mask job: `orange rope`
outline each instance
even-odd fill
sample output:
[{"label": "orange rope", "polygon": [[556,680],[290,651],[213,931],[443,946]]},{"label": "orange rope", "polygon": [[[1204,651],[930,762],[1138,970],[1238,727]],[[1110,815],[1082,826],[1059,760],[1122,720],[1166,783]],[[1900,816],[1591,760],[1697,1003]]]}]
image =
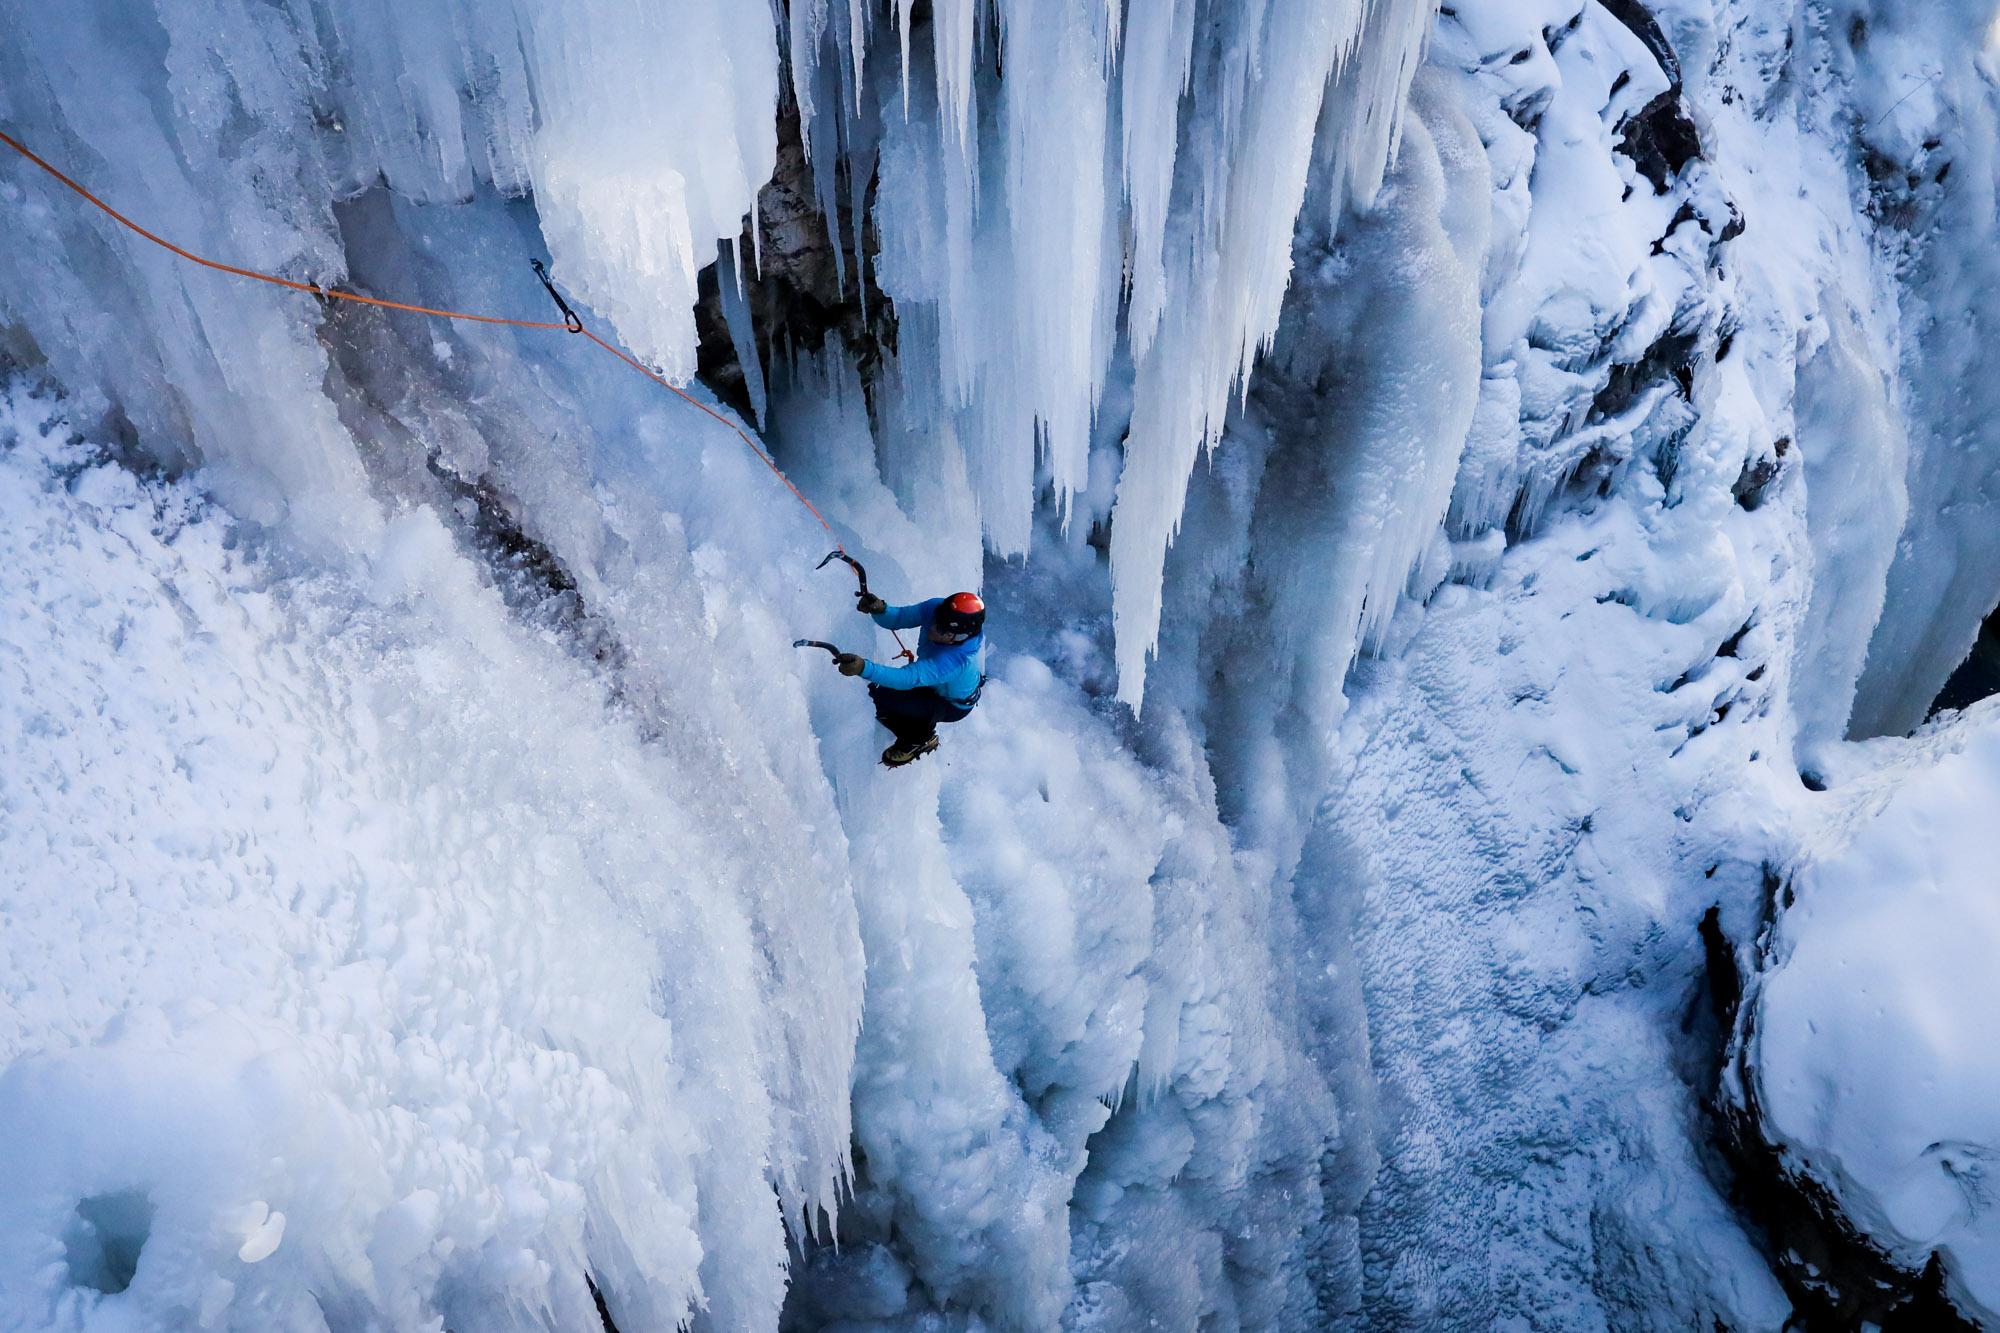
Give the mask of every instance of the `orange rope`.
[{"label": "orange rope", "polygon": [[[527,320],[443,309],[389,300],[297,281],[209,259],[181,247],[136,223],[6,132],[0,130],[0,141],[128,230],[187,261],[209,269],[313,295],[322,299],[335,299],[438,318],[531,329],[578,333],[734,432],[833,538],[835,550],[846,552],[831,524],[742,427],[703,403],[614,344],[582,325],[580,318],[576,323]],[[905,659],[915,660],[897,633],[891,630]]]},{"label": "orange rope", "polygon": [[846,552],[830,524],[816,507],[739,426],[669,381],[660,374],[586,327],[577,330],[587,339],[664,387],[713,419],[736,432],[791,493],[835,539],[836,549]]},{"label": "orange rope", "polygon": [[437,317],[537,329],[567,329],[564,323],[530,321],[445,310],[387,300],[296,281],[212,260],[191,252],[146,229],[100,199],[86,188],[5,132],[0,130],[0,140],[89,203],[132,232],[186,260],[207,268],[326,298],[338,299]]}]

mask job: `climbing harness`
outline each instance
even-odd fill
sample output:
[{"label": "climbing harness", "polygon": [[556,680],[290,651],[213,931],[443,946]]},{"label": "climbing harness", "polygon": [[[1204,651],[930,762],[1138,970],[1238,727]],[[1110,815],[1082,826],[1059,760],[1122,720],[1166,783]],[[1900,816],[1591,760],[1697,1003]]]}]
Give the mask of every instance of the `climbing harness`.
[{"label": "climbing harness", "polygon": [[[835,560],[841,560],[850,566],[857,576],[859,593],[863,599],[872,595],[868,586],[866,568],[855,558],[842,549],[837,548],[829,552],[815,567],[816,572]],[[915,662],[916,654],[908,648],[897,631],[892,629],[891,633],[898,646],[899,655],[904,661]]]},{"label": "climbing harness", "polygon": [[[416,305],[302,282],[209,259],[174,244],[122,214],[12,136],[0,130],[0,141],[123,227],[184,260],[209,269],[309,294],[325,307],[338,300],[450,320],[579,334],[734,432],[835,541],[835,551],[828,557],[845,559],[860,574],[863,568],[846,552],[831,524],[745,430],[586,326],[556,288],[539,258],[531,261],[535,273],[564,317],[561,322],[529,320]],[[903,648],[904,655],[914,661],[914,654]]]}]

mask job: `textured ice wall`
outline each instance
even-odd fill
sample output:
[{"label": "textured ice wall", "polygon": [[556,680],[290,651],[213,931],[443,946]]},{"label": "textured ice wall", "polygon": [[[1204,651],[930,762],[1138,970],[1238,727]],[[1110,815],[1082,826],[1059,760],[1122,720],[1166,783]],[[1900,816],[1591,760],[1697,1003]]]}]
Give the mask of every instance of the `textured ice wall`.
[{"label": "textured ice wall", "polygon": [[[379,182],[408,204],[462,203],[482,191],[535,195],[540,232],[478,261],[510,273],[545,245],[559,278],[610,316],[638,354],[684,376],[693,368],[695,275],[720,237],[734,237],[774,159],[778,52],[768,16],[739,6],[684,6],[671,12],[605,5],[546,7],[197,3],[139,7],[94,1],[72,6],[11,6],[0,17],[0,114],[22,135],[179,244],[235,262],[329,285],[351,277],[334,208]],[[15,239],[3,263],[8,307],[68,384],[100,388],[150,441],[185,440],[248,518],[290,510],[302,537],[362,544],[370,534],[361,470],[322,385],[326,359],[296,295],[255,288],[180,263],[8,169]],[[446,293],[533,319],[550,310],[531,282]]]},{"label": "textured ice wall", "polygon": [[[1870,634],[1970,635],[1987,603],[1887,595],[1891,563],[1995,587],[1990,559],[1966,559],[1956,513],[1933,532],[1922,457],[1937,410],[1914,386],[1927,360],[1912,340],[1956,339],[1983,316],[1926,324],[1928,266],[1981,262],[1985,223],[1933,227],[1882,198],[1880,177],[1908,169],[1868,158],[1855,138],[1919,81],[1864,82],[1850,57],[1874,26],[1753,4],[1676,3],[1644,6],[1464,4],[1440,24],[1433,61],[1464,71],[1461,97],[1491,161],[1497,214],[1485,304],[1484,381],[1451,507],[1447,581],[1391,629],[1387,659],[1357,672],[1339,769],[1295,891],[1361,895],[1359,946],[1380,1104],[1394,1109],[1373,1194],[1359,1208],[1368,1316],[1379,1327],[1485,1326],[1530,1309],[1557,1327],[1781,1326],[1788,1300],[1701,1153],[1720,1049],[1696,927],[1706,913],[1729,939],[1755,939],[1771,873],[1812,847],[1820,819],[1796,771],[1844,727]],[[1995,456],[1990,432],[1959,428],[1946,462],[1962,479]],[[1942,677],[1899,648],[1885,669],[1925,703]],[[1993,112],[1967,109],[1963,151],[1978,152]],[[1928,265],[1909,268],[1904,225],[1919,229]]]},{"label": "textured ice wall", "polygon": [[[10,401],[0,428],[0,497],[9,579],[1,641],[0,957],[11,980],[0,1013],[1,1322],[10,1328],[436,1326],[496,1329],[593,1326],[591,1278],[625,1327],[673,1327],[700,1309],[713,1327],[771,1327],[786,1288],[779,1198],[797,1226],[810,1206],[832,1206],[844,1163],[858,955],[853,908],[836,858],[800,882],[801,849],[754,832],[755,742],[729,721],[740,770],[689,780],[674,768],[720,750],[704,719],[628,677],[624,702],[554,634],[513,616],[429,509],[399,517],[365,580],[297,570],[185,485],[146,484],[69,435],[53,403]],[[684,657],[703,634],[699,615],[665,617]],[[792,817],[834,822],[823,796],[799,792]],[[802,716],[796,688],[770,706]]]},{"label": "textured ice wall", "polygon": [[[644,1076],[722,1080],[694,1140],[730,1137],[713,1115],[736,1099],[773,1128],[735,1136],[763,1153],[776,1207],[736,1178],[699,1178],[678,1199],[700,1248],[619,1261],[627,1219],[610,1187],[569,1216],[599,1247],[579,1256],[563,1232],[528,1236],[524,1307],[574,1312],[582,1272],[599,1270],[614,1315],[673,1318],[700,1282],[713,1327],[768,1324],[783,1249],[774,1221],[825,1226],[845,1170],[850,1086],[860,1189],[844,1222],[884,1310],[967,1309],[999,1324],[1036,1329],[1062,1317],[1274,1320],[1312,1307],[1319,1159],[1336,1132],[1336,1111],[1299,1041],[1262,859],[1238,865],[1196,751],[1169,733],[1162,777],[1125,753],[1121,717],[1031,662],[995,684],[990,711],[1009,732],[966,736],[967,774],[1004,767],[1046,814],[1011,827],[979,793],[878,787],[865,715],[816,675],[812,729],[839,743],[823,770],[794,693],[766,679],[790,632],[835,633],[781,567],[808,566],[823,538],[773,494],[736,443],[635,377],[560,336],[448,325],[308,302],[177,266],[34,181],[7,177],[31,244],[10,253],[7,314],[60,377],[128,423],[139,446],[188,464],[244,518],[326,553],[355,580],[443,556],[407,541],[432,512],[483,560],[478,534],[496,521],[547,557],[588,617],[540,630],[587,644],[648,743],[668,752],[641,785],[721,838],[677,905],[745,916],[752,970],[703,990],[699,943],[648,928],[662,987],[744,1015],[751,1054],[727,1066],[655,1052]],[[522,259],[546,248],[586,309],[670,369],[686,367],[686,240],[731,233],[753,179],[771,109],[762,48],[734,28],[601,25],[597,10],[518,19],[505,7],[432,16],[216,6],[136,18],[104,7],[8,16],[8,122],[179,241],[276,271],[462,308],[548,314]],[[1070,179],[1066,218],[1098,208],[1107,238],[1089,268],[1050,285],[1036,264],[1068,254],[1069,232],[1035,223],[1063,112],[1122,106],[1128,85],[1105,70],[1071,63],[1057,105],[1016,90],[1014,120],[1045,119],[1020,147],[987,152],[980,225],[1005,231],[960,274],[1013,275],[1004,299],[1039,302],[1034,346],[1061,358],[1017,375],[1018,430],[948,447],[915,301],[880,415],[885,488],[850,368],[806,365],[771,404],[786,462],[871,559],[883,587],[925,591],[897,568],[978,583],[982,476],[1018,471],[994,512],[1026,519],[1039,486],[1035,416],[1060,404],[1070,467],[1099,403],[1074,372],[1075,298],[1093,283],[1092,357],[1123,300],[1117,180]],[[1298,11],[1280,20],[1203,11],[1200,70],[1155,66],[1148,154],[1155,227],[1182,229],[1181,282],[1200,248],[1170,182],[1198,179],[1244,98],[1289,124],[1292,181],[1238,180],[1239,263],[1259,265],[1275,321],[1292,224],[1257,192],[1303,188],[1332,56],[1357,37],[1365,16]],[[1427,10],[1398,6],[1396,57],[1352,68],[1388,88],[1361,138],[1380,163]],[[387,1268],[365,1302],[481,1310],[480,1279]],[[294,1209],[281,1275],[295,1284],[333,1233],[377,1226],[367,1205]],[[982,376],[1024,344],[996,323],[962,348]],[[1183,155],[1175,138],[1184,80],[1194,77],[1206,137]],[[166,1287],[232,1272],[219,1249],[159,1269]],[[1274,93],[1250,78],[1260,52],[1282,48],[1299,75]],[[46,1243],[65,1223],[51,1186],[22,1243]],[[438,604],[483,598],[471,566],[450,565]],[[820,1282],[838,1312],[861,1310],[848,1267]],[[680,103],[742,64],[736,102]],[[98,1019],[74,1012],[36,1043],[92,1039]],[[175,1215],[196,1206],[178,1179],[150,1186]],[[868,83],[868,98],[937,95],[892,78]],[[848,174],[867,178],[868,142],[841,142]],[[401,1180],[436,1194],[435,1162],[415,1162]],[[1112,479],[1100,454],[1089,469],[1100,514]],[[53,1134],[48,1104],[24,1095],[20,1113]],[[637,1272],[669,1286],[658,1299],[630,1295]],[[514,747],[498,714],[490,736],[480,756]],[[168,1296],[149,1274],[127,1306]],[[627,81],[649,67],[672,76],[636,92]],[[267,1193],[312,1197],[312,1185],[279,1180]],[[1051,911],[1073,931],[1045,945]],[[671,152],[642,132],[672,124]],[[1121,819],[1092,814],[1117,792]]]},{"label": "textured ice wall", "polygon": [[1979,621],[2000,602],[2000,452],[1995,449],[2000,330],[1989,294],[2000,280],[2000,43],[1995,6],[1985,0],[1964,0],[1915,13],[1894,3],[1832,5],[1829,21],[1846,39],[1832,45],[1832,58],[1851,93],[1855,137],[1869,173],[1869,209],[1881,221],[1883,243],[1902,266],[1900,371],[1910,423],[1910,521],[1889,572],[1885,612],[1870,645],[1850,727],[1856,737],[1902,733],[1914,728],[1977,636]]},{"label": "textured ice wall", "polygon": [[[1276,861],[1301,920],[1353,930],[1376,1095],[1347,1100],[1344,1115],[1375,1106],[1379,1175],[1349,1137],[1326,1185],[1373,1190],[1327,1211],[1354,1217],[1359,1258],[1351,1312],[1377,1327],[1489,1326],[1530,1311],[1555,1327],[1780,1326],[1789,1302],[1700,1149],[1723,1036],[1708,1018],[1698,924],[1712,907],[1731,937],[1752,933],[1764,898],[1762,863],[1790,858],[1815,826],[1793,760],[1841,730],[1893,560],[1944,561],[1903,496],[1917,410],[1897,395],[1899,262],[1874,216],[1849,83],[1826,46],[1846,31],[1745,4],[1602,5],[1455,4],[1440,21],[1399,164],[1375,207],[1316,253],[1303,229],[1285,321],[1210,469],[1195,476],[1184,539],[1168,562],[1166,629],[1147,704],[1198,717],[1223,811]],[[1354,631],[1341,570],[1388,545],[1352,540],[1354,522],[1384,519],[1421,552],[1400,603],[1373,595],[1379,657],[1343,679],[1338,638]],[[1450,246],[1423,240],[1420,174],[1432,151],[1443,166],[1442,238],[1483,234],[1476,402],[1451,411],[1461,327],[1439,316],[1464,278]],[[1370,430],[1399,416],[1439,432],[1373,456]],[[1344,1017],[1337,943],[1318,939],[1333,969],[1306,1012]],[[1430,469],[1458,469],[1439,533]],[[1433,393],[1398,390],[1394,347]],[[1398,261],[1426,267],[1399,303]],[[1977,254],[1977,231],[1933,238]],[[1962,460],[1991,458],[1991,444],[1968,436]],[[1319,1052],[1331,1078],[1346,1053],[1330,1041]],[[1983,606],[1950,614],[1969,633]]]},{"label": "textured ice wall", "polygon": [[[1184,0],[1123,15],[1115,5],[935,5],[926,42],[912,45],[911,12],[854,1],[792,5],[784,38],[825,214],[850,219],[857,256],[879,154],[887,186],[876,195],[880,285],[907,317],[900,382],[917,414],[964,449],[992,549],[1022,553],[1044,480],[1064,507],[1093,484],[1088,447],[1114,359],[1128,359],[1137,378],[1115,553],[1122,695],[1138,703],[1157,630],[1160,569],[1195,459],[1218,438],[1231,398],[1276,327],[1294,224],[1316,155],[1340,202],[1368,196],[1396,145],[1402,103],[1432,11],[1429,0],[1278,1],[1248,7]],[[591,3],[554,10],[483,4],[251,7],[223,1],[131,11],[102,2],[9,15],[3,112],[115,199],[148,200],[148,219],[184,244],[323,283],[349,277],[330,209],[379,180],[400,199],[423,204],[529,194],[557,274],[643,357],[680,376],[693,371],[695,275],[719,240],[735,240],[774,161],[779,34],[755,5],[692,5],[642,12]],[[328,539],[344,531],[335,497],[362,488],[333,421],[300,394],[318,360],[305,331],[273,317],[291,298],[221,288],[64,206],[37,214],[7,273],[13,301],[70,383],[106,385],[150,436],[193,432],[205,460],[232,465],[239,506],[310,508]],[[36,273],[34,254],[96,251],[125,308],[60,274]],[[281,428],[300,443],[276,458],[236,444]],[[532,287],[516,285],[507,305],[545,315]]]},{"label": "textured ice wall", "polygon": [[[1724,309],[1710,268],[1730,207],[1712,180],[1692,173],[1654,189],[1619,146],[1620,131],[1670,85],[1640,37],[1595,5],[1455,4],[1414,94],[1402,152],[1374,209],[1330,235],[1301,229],[1296,277],[1273,350],[1190,504],[1186,536],[1169,562],[1167,627],[1150,703],[1198,718],[1224,814],[1273,861],[1274,885],[1303,923],[1301,986],[1322,1069],[1342,1092],[1343,1138],[1328,1167],[1323,1315],[1390,1328],[1486,1327],[1532,1309],[1558,1327],[1777,1324],[1786,1302],[1692,1149],[1702,1112],[1672,1069],[1706,883],[1681,864],[1738,835],[1720,806],[1692,833],[1704,773],[1739,770],[1763,740],[1703,736],[1718,711],[1756,717],[1767,670],[1716,655],[1748,617],[1760,529],[1729,493],[1755,425],[1753,401],[1683,451],[1695,415],[1661,339],[1710,340]],[[1374,659],[1349,678],[1344,662],[1364,638]],[[1731,873],[1729,894],[1747,899],[1755,884]],[[1658,475],[1680,467],[1672,504]]]},{"label": "textured ice wall", "polygon": [[[856,1186],[832,1237],[803,1256],[787,1318],[799,1329],[845,1320],[909,1321],[967,1309],[994,1326],[1019,1327],[1310,1323],[1325,1212],[1319,1162],[1344,1137],[1341,1106],[1314,1065],[1291,963],[1299,936],[1287,905],[1270,900],[1268,862],[1237,850],[1219,816],[1201,752],[1171,709],[1136,739],[1126,710],[1112,701],[1107,578],[1095,551],[1069,543],[1046,514],[1036,561],[990,572],[984,588],[1006,642],[976,717],[951,729],[937,763],[885,777],[872,768],[871,724],[846,701],[830,697],[814,716],[851,840],[870,975],[855,1075]],[[877,536],[870,572],[886,591],[958,580],[980,563],[977,529],[934,530],[971,503],[955,450],[911,451],[901,467],[926,505],[906,515],[875,471],[875,443],[854,372],[817,363],[773,389],[774,442],[832,514]]]}]

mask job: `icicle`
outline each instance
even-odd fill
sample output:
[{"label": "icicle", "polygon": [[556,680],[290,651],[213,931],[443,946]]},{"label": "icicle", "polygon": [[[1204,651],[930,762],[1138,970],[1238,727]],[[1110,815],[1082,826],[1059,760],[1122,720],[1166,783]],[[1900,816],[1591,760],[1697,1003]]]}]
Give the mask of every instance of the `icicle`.
[{"label": "icicle", "polygon": [[867,45],[867,25],[872,0],[848,0],[848,36],[846,53],[848,60],[849,96],[843,100],[843,106],[849,114],[858,116],[861,112],[864,81],[864,68]]},{"label": "icicle", "polygon": [[1361,40],[1337,73],[1328,95],[1319,153],[1336,166],[1331,202],[1336,210],[1367,207],[1379,193],[1385,172],[1398,149],[1408,90],[1434,17],[1435,0],[1369,0],[1369,13]]},{"label": "icicle", "polygon": [[760,429],[765,420],[767,408],[766,376],[759,354],[742,271],[741,252],[738,243],[721,242],[721,262],[716,266],[721,307],[738,362],[742,370],[754,420]]},{"label": "icicle", "polygon": [[1131,220],[1131,288],[1127,328],[1134,358],[1143,358],[1157,329],[1166,299],[1165,239],[1178,144],[1179,107],[1192,67],[1195,0],[1169,0],[1162,4],[1141,6],[1130,18],[1123,52],[1121,83],[1121,133],[1125,194]]},{"label": "icicle", "polygon": [[1005,111],[1008,213],[1016,281],[1015,329],[992,354],[1019,358],[1018,376],[1033,387],[1033,409],[1040,421],[1055,490],[1063,501],[1086,480],[1090,428],[1105,369],[1099,329],[1111,316],[1098,300],[1103,265],[1120,263],[1118,255],[1103,253],[1106,177],[1108,27],[1101,9],[1081,9],[1066,0],[1013,0],[1005,13],[1006,76],[1001,87]]},{"label": "icicle", "polygon": [[911,28],[912,10],[915,0],[896,0],[896,22],[900,51],[902,109],[906,120],[910,110],[911,50]]},{"label": "icicle", "polygon": [[[1113,519],[1111,550],[1119,695],[1136,709],[1143,701],[1145,662],[1158,636],[1164,555],[1177,529],[1189,474],[1201,450],[1219,438],[1230,399],[1254,358],[1274,334],[1289,273],[1293,222],[1303,201],[1323,90],[1338,61],[1359,36],[1362,13],[1358,0],[1332,7],[1303,0],[1272,0],[1257,30],[1224,32],[1222,103],[1193,128],[1201,140],[1204,196],[1193,218],[1180,218],[1181,240],[1193,263],[1169,267],[1167,318],[1137,370],[1134,411]],[[1199,232],[1211,227],[1213,245]]]},{"label": "icicle", "polygon": [[[879,147],[872,141],[864,145],[850,140],[846,161],[850,230],[848,240],[854,255],[856,289],[864,324],[868,317],[868,289],[867,260],[864,242],[867,219],[868,188],[875,175]],[[837,220],[829,217],[829,231],[835,235],[838,249]]]},{"label": "icicle", "polygon": [[[798,0],[790,12],[793,93],[798,110],[802,144],[811,173],[815,204],[826,221],[838,286],[845,290],[846,268],[838,223],[839,161],[845,138],[844,126],[849,114],[845,89],[847,26],[829,24],[828,0]],[[834,59],[826,59],[828,46]]]},{"label": "icicle", "polygon": [[[1149,6],[1017,0],[996,8],[1004,57],[992,69],[976,67],[978,0],[935,0],[928,80],[906,39],[901,84],[857,105],[829,70],[860,72],[865,30],[851,0],[845,25],[792,21],[825,47],[809,85],[824,100],[806,115],[847,154],[850,245],[859,254],[878,139],[883,185],[871,208],[882,246],[873,274],[904,320],[899,353],[911,403],[928,378],[940,413],[952,412],[993,551],[1024,551],[1031,531],[1039,453],[1065,519],[1088,480],[1090,443],[1130,275],[1124,334],[1134,364],[1133,411],[1112,531],[1120,687],[1136,703],[1159,620],[1159,579],[1195,460],[1216,438],[1253,361],[1271,341],[1289,278],[1292,236],[1318,145],[1322,170],[1342,200],[1372,197],[1396,143],[1403,100],[1431,14],[1430,0],[1253,0],[1198,18],[1199,0],[1165,0]],[[815,182],[830,219],[835,196],[816,148]]]},{"label": "icicle", "polygon": [[977,0],[934,0],[932,23],[936,89],[942,129],[956,140],[962,150],[968,143],[971,131],[972,74]]}]

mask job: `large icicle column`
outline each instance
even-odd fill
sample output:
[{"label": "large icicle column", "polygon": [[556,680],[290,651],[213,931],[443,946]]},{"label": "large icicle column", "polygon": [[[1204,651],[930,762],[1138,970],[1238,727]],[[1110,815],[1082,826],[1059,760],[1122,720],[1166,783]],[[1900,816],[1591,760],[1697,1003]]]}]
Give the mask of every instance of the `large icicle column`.
[{"label": "large icicle column", "polygon": [[[1434,7],[1429,0],[1278,0],[1254,6],[1199,0],[1136,6],[1122,19],[1095,4],[1002,4],[989,31],[969,1],[935,5],[926,42],[871,56],[864,25],[835,25],[824,7],[794,7],[794,73],[839,83],[842,97],[800,95],[826,194],[837,193],[826,146],[845,144],[850,213],[861,216],[868,164],[881,162],[871,215],[880,233],[874,275],[896,310],[899,334],[890,412],[963,449],[991,549],[1006,556],[1027,551],[1037,499],[1046,492],[1071,523],[1111,511],[1119,695],[1137,707],[1158,632],[1163,559],[1180,515],[1189,471],[1219,438],[1234,396],[1275,331],[1290,274],[1293,231],[1318,155],[1336,207],[1371,198],[1400,134],[1401,108]],[[1093,429],[1112,381],[1130,402],[1115,502],[1089,459]]]},{"label": "large icicle column", "polygon": [[1992,445],[2000,411],[2000,315],[1989,296],[2000,283],[2000,125],[1995,125],[1995,86],[2000,80],[2000,18],[1990,0],[1957,0],[1916,11],[1888,3],[1849,3],[1835,9],[1847,16],[1846,41],[1833,45],[1832,59],[1854,88],[1859,144],[1869,165],[1870,207],[1884,224],[1881,242],[1908,269],[1900,286],[1901,370],[1909,422],[1909,522],[1926,530],[1899,534],[1880,617],[1858,689],[1850,729],[1858,737],[1905,733],[1917,726],[2000,600],[2000,457]]}]

